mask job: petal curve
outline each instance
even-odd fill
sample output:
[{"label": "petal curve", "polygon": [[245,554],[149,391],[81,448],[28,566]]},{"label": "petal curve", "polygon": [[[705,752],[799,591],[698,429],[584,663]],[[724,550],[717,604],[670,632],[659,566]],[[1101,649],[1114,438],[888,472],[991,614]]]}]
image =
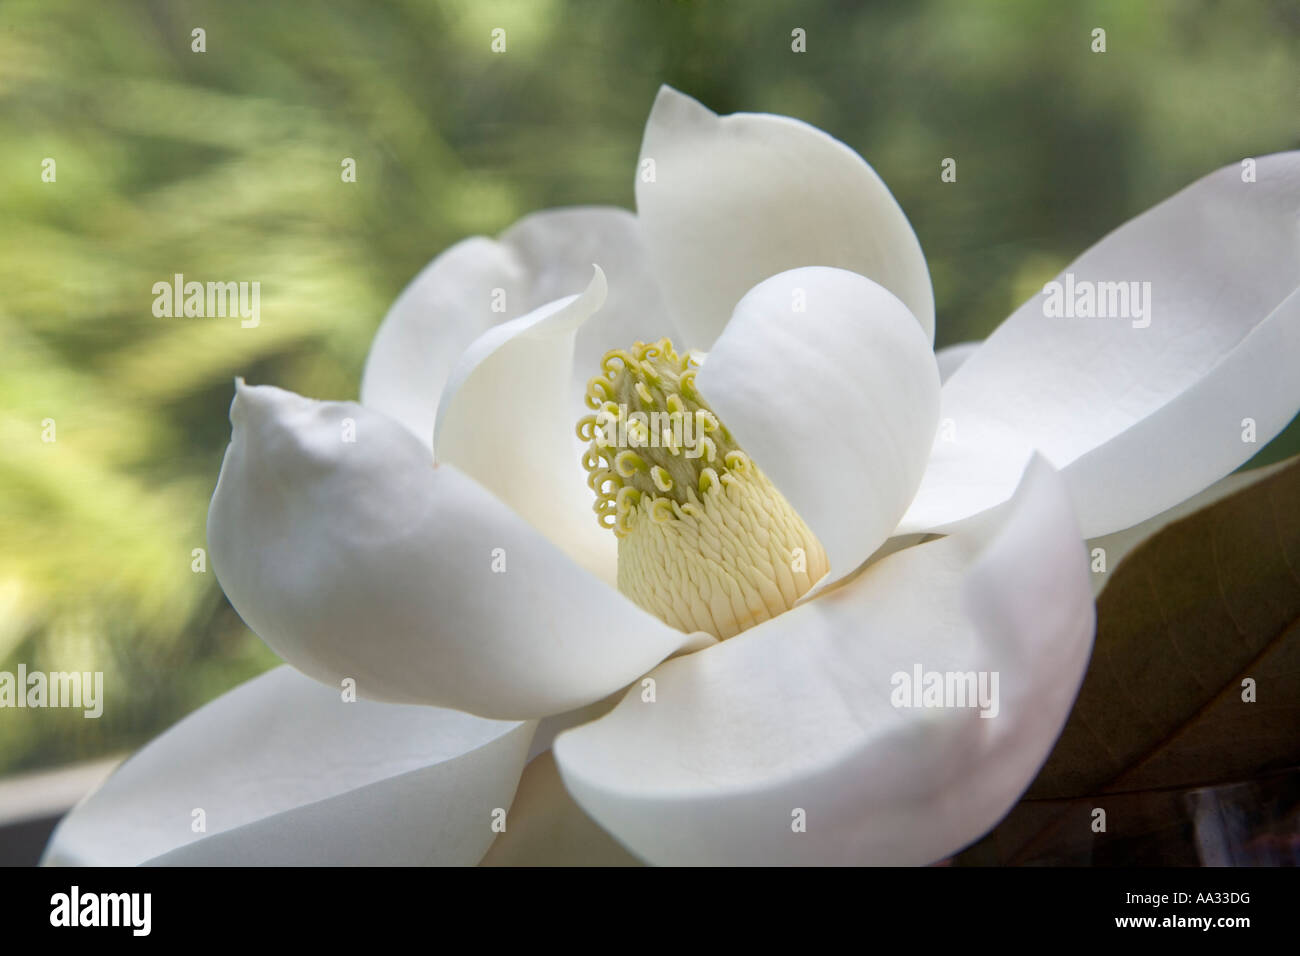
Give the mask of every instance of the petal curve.
[{"label": "petal curve", "polygon": [[[1295,376],[1300,341],[1300,151],[1258,158],[1255,182],[1244,182],[1235,164],[1210,174],[1106,236],[1004,322],[943,386],[940,440],[902,531],[944,530],[1008,497],[1024,463],[1035,448],[1063,472],[1071,488],[1082,529],[1090,537],[1111,533],[1145,520],[1202,490],[1244,463],[1300,411],[1300,387]],[[1090,296],[1096,313],[1104,295],[1106,313],[1128,311],[1132,317],[1047,317],[1069,306],[1076,314]],[[1242,440],[1248,418],[1257,443]]]},{"label": "petal curve", "polygon": [[[606,717],[558,736],[553,750],[567,788],[588,813],[639,857],[656,864],[924,864],[946,856],[981,836],[1004,815],[1035,776],[1065,722],[1087,664],[1095,621],[1086,558],[1060,477],[1036,457],[1012,503],[958,534],[894,553],[838,589],[703,652],[670,660],[655,670],[656,700],[645,704],[636,688]],[[997,715],[985,720],[974,707],[895,707],[899,673],[910,676],[918,666],[929,672],[998,672]]]},{"label": "petal curve", "polygon": [[[519,220],[496,239],[475,236],[453,245],[427,265],[397,298],[377,331],[367,360],[361,388],[361,403],[397,419],[426,444],[431,444],[440,395],[459,356],[476,338],[499,323],[516,318],[582,288],[590,278],[592,262],[599,262],[610,279],[610,295],[599,316],[580,331],[577,344],[577,368],[588,377],[604,350],[675,333],[659,287],[650,270],[637,218],[624,208],[591,206],[544,210]],[[586,377],[572,386],[579,400]]]},{"label": "petal curve", "polygon": [[842,577],[866,560],[894,531],[913,496],[925,468],[938,418],[939,382],[934,354],[906,306],[877,282],[841,269],[805,266],[769,278],[745,294],[696,378],[699,388],[721,420],[819,538],[831,565],[822,587]]},{"label": "petal curve", "polygon": [[571,386],[575,339],[581,327],[604,303],[608,283],[598,265],[584,291],[541,307],[522,317],[490,329],[471,344],[456,363],[440,401],[434,431],[435,460],[455,466],[499,498],[588,571],[615,587],[618,550],[614,536],[597,524],[573,429],[583,409],[574,403]]},{"label": "petal curve", "polygon": [[[344,700],[339,690],[321,686],[287,667],[279,667],[242,685],[196,711],[136,753],[61,822],[44,854],[45,865],[475,865],[493,843],[492,810],[509,806],[522,771],[533,724],[485,720],[455,711]],[[196,810],[202,810],[205,830],[195,833]]]},{"label": "petal curve", "polygon": [[565,790],[551,753],[543,752],[529,763],[525,769],[509,814],[509,826],[499,836],[482,860],[482,866],[637,866],[642,865],[585,814]]},{"label": "petal curve", "polygon": [[983,343],[976,341],[957,343],[936,350],[936,358],[939,368],[941,382],[946,382],[965,362],[978,348]]},{"label": "petal curve", "polygon": [[663,624],[583,570],[483,488],[449,464],[435,467],[426,448],[397,422],[353,403],[316,402],[270,386],[252,387],[240,384],[230,413],[234,430],[208,516],[208,542],[214,571],[233,606],[258,635],[299,670],[329,685],[351,676],[361,697],[398,703],[428,703],[499,719],[528,719],[575,709],[624,687],[691,638]]},{"label": "petal curve", "polygon": [[800,266],[833,266],[863,274],[887,288],[906,304],[932,343],[934,334],[933,291],[921,247],[902,209],[874,170],[851,148],[814,127],[785,116],[745,113],[721,117],[691,98],[665,85],[659,92],[646,125],[636,181],[637,210],[654,267],[667,292],[685,340],[682,347],[709,350],[741,295],[767,277]]}]

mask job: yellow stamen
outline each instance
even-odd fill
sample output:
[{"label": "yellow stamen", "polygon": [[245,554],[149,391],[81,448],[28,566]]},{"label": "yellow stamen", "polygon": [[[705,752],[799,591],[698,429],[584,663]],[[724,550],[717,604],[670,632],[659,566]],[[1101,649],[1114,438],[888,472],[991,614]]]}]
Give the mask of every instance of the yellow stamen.
[{"label": "yellow stamen", "polygon": [[700,362],[690,351],[679,355],[667,339],[608,352],[601,361],[602,373],[588,383],[585,403],[599,413],[579,419],[578,435],[590,444],[582,460],[597,500],[593,506],[598,522],[619,537],[618,582],[621,592],[671,625],[686,631],[705,631],[723,640],[789,609],[828,571],[826,556],[815,536],[776,488],[752,462],[703,399],[694,383]]}]

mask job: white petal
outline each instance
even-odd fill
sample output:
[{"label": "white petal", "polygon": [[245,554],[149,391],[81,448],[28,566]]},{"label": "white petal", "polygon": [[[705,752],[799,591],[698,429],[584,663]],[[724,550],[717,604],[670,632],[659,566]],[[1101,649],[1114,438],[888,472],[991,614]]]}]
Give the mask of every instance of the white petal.
[{"label": "white petal", "polygon": [[878,283],[840,269],[807,266],[766,279],[743,297],[696,379],[701,392],[744,449],[775,484],[823,544],[831,566],[826,584],[852,571],[889,537],[909,504],[926,465],[937,421],[939,384],[934,354],[907,307]]},{"label": "white petal", "polygon": [[[590,279],[592,262],[598,262],[608,275],[612,289],[600,317],[586,326],[578,338],[578,372],[589,377],[604,350],[629,345],[634,339],[671,335],[673,330],[657,284],[649,270],[636,218],[625,210],[609,207],[578,207],[543,211],[524,218],[495,240],[477,236],[460,242],[433,260],[398,297],[376,335],[367,363],[361,391],[362,403],[400,421],[427,444],[431,442],[440,394],[460,354],[481,334],[501,322],[516,318],[582,288]],[[581,396],[581,384],[575,384],[575,394]]]},{"label": "white petal", "polygon": [[675,308],[678,323],[691,340],[683,346],[707,350],[721,331],[733,306],[747,290],[771,275],[800,266],[835,266],[866,275],[887,288],[905,303],[932,342],[934,331],[933,291],[920,245],[901,208],[875,171],[845,144],[802,122],[782,116],[743,113],[721,117],[689,97],[665,86],[660,89],[646,126],[636,184],[637,210],[655,268]]},{"label": "white petal", "polygon": [[[432,466],[429,451],[395,421],[353,403],[315,402],[277,388],[240,386],[231,410],[233,434],[209,513],[208,540],[214,570],[232,605],[263,640],[303,672],[335,687],[344,678],[354,678],[360,696],[398,703],[429,703],[496,718],[525,719],[574,709],[623,688],[687,640],[584,571],[480,486],[450,465]],[[340,440],[350,418],[355,441]]]},{"label": "white petal", "polygon": [[528,754],[529,761],[550,750],[557,735],[564,731],[599,718],[609,712],[622,698],[625,688],[621,688],[607,697],[574,710],[549,716],[539,721]]},{"label": "white petal", "polygon": [[[641,858],[656,864],[924,864],[943,857],[978,838],[1005,814],[1034,777],[1065,722],[1088,661],[1094,621],[1085,555],[1060,478],[1036,458],[1013,504],[958,534],[893,554],[838,589],[705,651],[668,661],[655,670],[656,701],[645,704],[635,687],[609,716],[559,735],[553,750],[569,791],[592,817]],[[925,671],[998,672],[997,716],[984,719],[975,707],[904,708],[891,705],[897,671],[910,675],[918,664]],[[802,810],[807,832],[794,832]]]},{"label": "white petal", "polygon": [[[243,684],[192,714],[128,759],[111,777],[63,820],[46,850],[47,865],[475,865],[493,842],[492,810],[509,806],[522,770],[533,724],[485,720],[455,711],[344,700],[340,691],[316,683],[284,666]],[[205,830],[195,833],[200,810]]]},{"label": "white petal", "polygon": [[638,218],[629,211],[612,207],[578,207],[552,210],[525,217],[501,235],[501,242],[514,248],[530,268],[531,282],[524,297],[527,312],[584,288],[591,278],[593,262],[607,275],[607,296],[599,311],[579,328],[573,359],[574,394],[579,415],[588,411],[580,404],[588,379],[600,372],[599,361],[609,349],[626,348],[637,341],[654,341],[662,337],[679,338],[659,283],[652,270]]},{"label": "white petal", "polygon": [[615,536],[598,524],[576,442],[575,425],[584,410],[572,393],[571,378],[575,338],[581,325],[601,307],[607,291],[605,275],[597,266],[583,293],[552,302],[523,317],[492,328],[469,346],[452,371],[438,411],[434,441],[436,461],[453,465],[483,485],[590,572],[616,587],[617,549]]},{"label": "white petal", "polygon": [[397,298],[377,331],[368,356],[361,387],[361,400],[366,406],[379,410],[406,426],[418,438],[431,446],[434,422],[440,393],[458,356],[477,336],[511,315],[493,311],[493,290],[520,286],[524,281],[524,267],[512,249],[486,237],[473,237],[453,245],[424,268]]},{"label": "white petal", "polygon": [[946,382],[965,362],[979,347],[983,343],[976,341],[955,344],[936,350],[936,358],[939,369],[941,382]]},{"label": "white petal", "polygon": [[[1300,408],[1300,225],[1300,154],[1295,152],[1259,158],[1256,183],[1244,183],[1237,164],[1213,173],[1110,234],[1066,269],[1078,291],[1081,282],[1150,282],[1149,306],[1142,318],[1047,318],[1042,293],[1014,312],[943,387],[940,431],[931,465],[901,530],[941,530],[1006,498],[1031,451],[1037,449],[1065,474],[1084,533],[1092,537],[1131,526],[1172,506],[1234,470],[1287,424]],[[1253,420],[1257,444],[1242,441],[1247,419]]]},{"label": "white petal", "polygon": [[483,866],[637,866],[641,863],[623,848],[579,807],[565,789],[551,753],[544,752],[526,766],[509,813],[506,830],[499,835],[481,862]]}]

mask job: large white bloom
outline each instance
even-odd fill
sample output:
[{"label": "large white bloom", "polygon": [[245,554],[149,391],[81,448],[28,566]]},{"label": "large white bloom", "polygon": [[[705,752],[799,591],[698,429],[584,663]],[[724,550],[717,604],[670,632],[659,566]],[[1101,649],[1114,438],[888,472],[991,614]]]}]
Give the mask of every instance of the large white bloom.
[{"label": "large white bloom", "polygon": [[[1300,352],[1300,154],[1261,157],[1251,184],[1233,166],[1210,175],[1109,235],[1068,267],[1074,282],[1150,281],[1153,320],[1045,318],[1041,296],[1023,305],[980,347],[934,358],[932,289],[918,240],[882,180],[848,147],[797,120],[749,113],[720,118],[683,94],[662,89],[647,124],[637,182],[637,215],[606,207],[547,211],[522,220],[498,239],[470,238],[437,257],[396,301],[373,343],[358,404],[314,401],[272,387],[239,385],[231,413],[233,435],[209,514],[209,548],[220,584],[246,622],[293,666],[255,679],[192,715],[135,756],[62,824],[46,857],[51,862],[479,862],[531,756],[550,747],[568,791],[591,817],[640,858],[653,863],[927,863],[957,850],[993,827],[1033,778],[1064,724],[1089,657],[1095,614],[1082,539],[1120,530],[1167,509],[1233,471],[1259,446],[1241,442],[1241,420],[1253,418],[1261,442],[1280,431],[1300,407],[1294,371]],[[617,591],[618,541],[595,521],[574,424],[604,352],[663,337],[706,353],[696,390],[824,551],[827,575],[771,611],[767,578],[680,582],[650,570],[652,590],[743,623],[737,636],[674,628]],[[894,707],[893,674],[926,671],[999,673],[999,709]],[[364,701],[344,703],[340,689],[349,678]]]}]

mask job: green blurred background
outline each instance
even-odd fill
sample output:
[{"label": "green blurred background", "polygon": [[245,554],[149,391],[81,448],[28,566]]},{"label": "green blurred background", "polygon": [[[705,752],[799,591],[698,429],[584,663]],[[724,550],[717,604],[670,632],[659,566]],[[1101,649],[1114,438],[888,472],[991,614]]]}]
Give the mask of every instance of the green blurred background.
[{"label": "green blurred background", "polygon": [[[862,153],[890,185],[915,226],[933,272],[941,344],[981,337],[1091,242],[1199,176],[1243,157],[1298,147],[1300,8],[1295,2],[909,2],[857,3],[481,0],[400,3],[8,1],[0,11],[0,670],[104,670],[108,705],[98,721],[69,710],[0,710],[0,774],[136,747],[188,711],[276,662],[227,605],[212,574],[190,570],[229,431],[226,415],[236,374],[324,398],[355,398],[368,343],[391,300],[431,257],[465,235],[497,232],[533,209],[581,202],[630,206],[641,128],[658,85],[667,81],[719,111],[787,112],[829,131]],[[190,278],[261,281],[261,326],[243,330],[236,319],[155,319],[151,286],[178,271]],[[958,159],[958,183],[939,182],[942,158]],[[507,29],[507,53],[489,51],[492,28]],[[356,158],[358,182],[340,182],[342,158]],[[1092,28],[1107,30],[1107,53],[1090,52]],[[790,52],[793,28],[807,31],[807,53]],[[207,52],[191,53],[192,28],[205,28]],[[57,160],[57,183],[41,182],[43,158]],[[40,440],[44,419],[56,420],[57,442]]]}]

